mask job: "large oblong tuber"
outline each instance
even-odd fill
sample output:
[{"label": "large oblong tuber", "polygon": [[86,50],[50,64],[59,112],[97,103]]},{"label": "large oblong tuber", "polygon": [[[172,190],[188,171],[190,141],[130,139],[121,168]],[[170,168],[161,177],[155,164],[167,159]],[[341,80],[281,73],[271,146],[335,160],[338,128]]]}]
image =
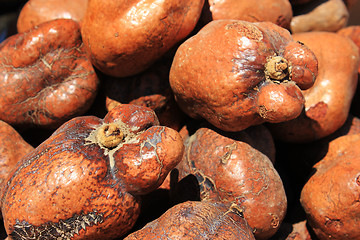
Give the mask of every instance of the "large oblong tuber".
[{"label": "large oblong tuber", "polygon": [[313,85],[317,72],[317,61],[315,55],[304,44],[294,41],[287,30],[269,22],[252,23],[238,20],[216,20],[209,23],[194,36],[184,42],[178,49],[175,55],[170,72],[170,84],[175,96],[176,100],[185,113],[194,118],[203,118],[215,126],[226,131],[240,131],[250,126],[260,124],[264,122],[281,122],[296,118],[302,111],[304,104],[304,99],[300,90],[309,88]]},{"label": "large oblong tuber", "polygon": [[175,130],[158,125],[158,121],[154,112],[148,108],[125,104],[113,109],[102,119],[92,116],[77,117],[69,121],[56,130],[50,138],[45,141],[27,156],[9,177],[2,198],[2,210],[6,232],[13,239],[112,239],[121,236],[133,226],[139,214],[140,208],[140,200],[139,195],[146,194],[155,189],[160,185],[170,170],[176,166],[181,159],[183,151],[183,145],[181,137]]},{"label": "large oblong tuber", "polygon": [[58,19],[41,24],[36,27],[8,38],[0,46],[0,119],[12,125],[26,127],[33,126],[51,128],[56,128],[68,120],[86,112],[93,102],[97,92],[99,80],[91,63],[88,59],[82,43],[79,24],[72,19]]},{"label": "large oblong tuber", "polygon": [[227,207],[223,204],[214,202],[205,202],[188,201],[174,206],[165,212],[162,216],[146,225],[141,229],[127,236],[124,240],[136,240],[159,239],[174,239],[191,240],[196,239],[203,240],[207,239],[218,240],[226,239],[227,240],[255,240],[251,229],[240,213],[235,208]]},{"label": "large oblong tuber", "polygon": [[172,0],[163,1],[145,0],[141,1],[137,0],[130,1],[118,0],[92,0],[88,2],[88,7],[82,22],[82,34],[85,45],[88,50],[92,63],[101,71],[111,76],[124,77],[134,75],[143,71],[168,51],[169,49],[182,40],[193,30],[200,16],[204,0],[184,0],[180,1]]},{"label": "large oblong tuber", "polygon": [[242,20],[252,22],[271,22],[285,28],[289,29],[291,20],[293,16],[291,5],[289,0],[258,0],[255,5],[254,2],[246,0],[208,0],[209,4],[209,10],[212,16],[212,20],[227,19],[231,19]]},{"label": "large oblong tuber", "polygon": [[259,145],[260,141],[251,138],[251,133],[246,130],[236,133],[228,134],[221,132],[217,132],[207,128],[200,128],[185,141],[185,151],[183,159],[177,167],[181,180],[190,175],[195,176],[199,184],[201,201],[205,200],[220,201],[228,205],[232,205],[241,211],[248,223],[253,230],[256,239],[269,239],[279,228],[281,223],[285,216],[287,205],[287,199],[282,181],[269,158],[264,153],[266,152]]},{"label": "large oblong tuber", "polygon": [[80,23],[85,13],[87,6],[88,0],[28,0],[21,10],[17,20],[17,28],[18,32],[24,32],[44,22],[50,21],[56,19],[62,18],[67,19],[71,19]]},{"label": "large oblong tuber", "polygon": [[313,1],[308,4],[303,5],[298,7],[300,9],[300,13],[293,17],[291,21],[290,28],[292,33],[296,33],[316,31],[320,31],[335,32],[342,28],[346,26],[349,18],[349,12],[343,0],[325,0],[327,1],[320,0],[322,1]]}]

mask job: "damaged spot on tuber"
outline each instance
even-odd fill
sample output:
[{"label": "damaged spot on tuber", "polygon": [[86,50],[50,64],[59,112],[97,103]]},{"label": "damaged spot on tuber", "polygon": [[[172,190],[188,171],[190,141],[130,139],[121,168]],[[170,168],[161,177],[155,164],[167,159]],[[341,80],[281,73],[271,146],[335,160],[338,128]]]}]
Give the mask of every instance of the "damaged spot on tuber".
[{"label": "damaged spot on tuber", "polygon": [[93,210],[94,211],[87,214],[76,214],[72,217],[64,220],[60,220],[58,223],[48,222],[39,226],[34,226],[25,221],[17,221],[15,225],[15,229],[10,235],[14,240],[47,239],[72,239],[75,235],[79,235],[79,231],[86,230],[86,227],[90,227],[94,225],[98,225],[104,221],[103,214]]},{"label": "damaged spot on tuber", "polygon": [[289,78],[290,74],[290,70],[291,68],[289,62],[284,58],[280,56],[275,56],[271,58],[270,58],[265,65],[265,75],[267,80],[280,81],[282,81]]},{"label": "damaged spot on tuber", "polygon": [[280,224],[280,220],[278,216],[273,215],[273,218],[271,220],[271,225],[274,229],[278,228],[279,224]]},{"label": "damaged spot on tuber", "polygon": [[99,143],[105,147],[108,148],[114,148],[124,140],[124,135],[119,126],[115,123],[110,123],[112,124],[105,125],[101,127],[97,133],[96,137]]}]

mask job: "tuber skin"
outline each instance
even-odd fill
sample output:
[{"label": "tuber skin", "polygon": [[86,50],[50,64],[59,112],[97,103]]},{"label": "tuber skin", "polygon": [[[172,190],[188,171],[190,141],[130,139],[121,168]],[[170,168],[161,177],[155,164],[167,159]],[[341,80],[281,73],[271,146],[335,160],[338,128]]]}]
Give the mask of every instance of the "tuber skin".
[{"label": "tuber skin", "polygon": [[[289,29],[291,20],[293,16],[291,5],[289,0],[258,0],[255,5],[254,2],[246,0],[208,0],[208,9],[207,9],[203,9],[203,17],[209,15],[208,22],[213,20],[228,19],[240,20],[252,22],[271,22],[280,26],[284,28]],[[205,3],[204,8],[207,6]]]},{"label": "tuber skin", "polygon": [[54,132],[52,136],[45,141],[22,160],[20,165],[11,174],[3,192],[1,200],[3,217],[6,231],[11,239],[113,239],[124,235],[134,224],[139,214],[140,208],[140,195],[146,194],[156,189],[162,183],[169,171],[175,167],[181,159],[184,149],[180,134],[171,128],[159,126],[155,113],[149,108],[125,104],[113,109],[102,119],[92,116],[85,116],[74,118],[64,124]]},{"label": "tuber skin", "polygon": [[300,14],[296,15],[292,18],[291,23],[290,29],[292,33],[297,33],[315,31],[320,31],[335,32],[346,26],[349,19],[349,13],[347,8],[343,0],[329,0],[325,1],[312,1],[310,4],[299,7],[302,10]]},{"label": "tuber skin", "polygon": [[71,19],[75,21],[80,23],[85,13],[88,4],[88,0],[28,0],[21,10],[19,15],[17,19],[17,29],[19,33],[27,31],[36,26],[42,23],[53,20],[61,18],[67,19]]},{"label": "tuber skin", "polygon": [[[294,39],[303,42],[314,52],[317,57],[319,65],[319,71],[314,86],[301,92],[305,98],[305,109],[298,118],[286,122],[268,125],[274,137],[283,141],[294,142],[311,142],[325,137],[333,133],[343,125],[348,117],[349,111],[356,88],[358,79],[359,55],[357,46],[348,38],[335,33],[327,32],[310,32],[304,33],[293,34]],[[341,46],[341,51],[334,46]]]},{"label": "tuber skin", "polygon": [[273,240],[312,240],[312,237],[308,229],[307,223],[306,219],[301,221],[293,223],[289,222],[283,222],[278,232],[270,239]]},{"label": "tuber skin", "polygon": [[202,201],[207,200],[224,202],[224,204],[236,206],[242,213],[252,229],[256,239],[267,239],[276,233],[285,215],[287,206],[287,200],[282,181],[269,158],[259,150],[257,139],[253,139],[245,132],[234,133],[230,136],[225,133],[217,132],[207,128],[200,128],[185,141],[185,153],[183,159],[176,168],[178,169],[180,178],[183,179],[189,175],[194,175],[197,179],[200,189],[200,197]]},{"label": "tuber skin", "polygon": [[59,19],[46,22],[26,32],[13,35],[0,44],[0,119],[12,125],[25,128],[36,127],[55,129],[71,118],[84,114],[89,108],[96,97],[99,81],[92,65],[88,59],[82,43],[79,24],[72,19]]},{"label": "tuber skin", "polygon": [[294,41],[287,30],[269,22],[252,23],[238,20],[213,20],[196,34],[181,44],[176,53],[170,71],[170,85],[175,95],[175,99],[183,111],[193,118],[202,118],[221,130],[232,132],[240,131],[254,125],[258,125],[265,122],[281,122],[296,118],[302,111],[304,104],[304,99],[300,90],[309,88],[313,85],[317,74],[317,61],[315,56],[304,44]]},{"label": "tuber skin", "polygon": [[174,206],[165,212],[162,216],[146,225],[141,229],[127,236],[124,240],[155,239],[176,239],[191,240],[196,239],[203,240],[208,239],[219,240],[223,239],[230,240],[255,240],[251,229],[238,210],[220,203],[214,202],[208,202],[204,201],[200,202],[194,201],[187,201]]},{"label": "tuber skin", "polygon": [[81,30],[83,39],[93,65],[105,74],[117,77],[125,77],[137,74],[145,70],[174,46],[190,34],[199,19],[204,2],[204,0],[162,1],[147,0],[143,1],[135,0],[130,1],[106,0],[90,0],[82,24]]},{"label": "tuber skin", "polygon": [[[359,51],[358,52],[360,56],[360,26],[348,26],[346,27],[341,29],[337,32],[339,35],[347,37],[351,39],[355,44],[358,47]],[[359,63],[358,73],[360,73],[360,65]]]},{"label": "tuber skin", "polygon": [[303,188],[301,192],[300,202],[306,212],[308,223],[312,228],[319,240],[331,239],[338,240],[360,239],[360,224],[359,220],[360,212],[359,204],[360,200],[360,165],[359,152],[360,134],[353,134],[340,137],[330,142],[328,151],[325,157],[318,162],[314,167],[315,171]]},{"label": "tuber skin", "polygon": [[18,132],[10,125],[5,122],[0,120],[0,168],[0,193],[3,188],[3,186],[6,182],[8,176],[18,163],[21,159],[23,157],[32,151],[35,148],[28,143],[27,143]]}]

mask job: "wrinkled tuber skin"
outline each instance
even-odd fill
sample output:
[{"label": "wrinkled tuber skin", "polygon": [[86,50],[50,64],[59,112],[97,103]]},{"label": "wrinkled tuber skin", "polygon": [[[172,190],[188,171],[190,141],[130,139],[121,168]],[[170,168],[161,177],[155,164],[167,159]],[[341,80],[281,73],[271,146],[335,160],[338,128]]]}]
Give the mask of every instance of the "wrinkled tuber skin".
[{"label": "wrinkled tuber skin", "polygon": [[92,62],[99,70],[111,76],[124,77],[134,75],[143,71],[168,51],[169,49],[182,40],[193,30],[200,16],[204,0],[162,1],[147,0],[143,1],[135,0],[130,1],[106,0],[90,0],[82,24],[82,36]]},{"label": "wrinkled tuber skin", "polygon": [[5,122],[0,120],[0,137],[1,135],[0,142],[0,189],[2,189],[5,182],[8,176],[12,170],[20,160],[23,157],[34,149],[30,144],[26,142],[18,132],[10,125]]},{"label": "wrinkled tuber skin", "polygon": [[44,23],[26,32],[17,34],[6,39],[0,46],[0,119],[12,125],[20,125],[24,127],[35,126],[47,128],[55,128],[73,117],[83,114],[91,105],[96,95],[99,81],[92,65],[85,53],[82,42],[78,23],[70,19],[59,19]]},{"label": "wrinkled tuber skin", "polygon": [[[335,33],[327,32],[310,32],[306,33],[293,34],[294,39],[303,42],[314,52],[317,57],[319,65],[319,71],[314,86],[306,90],[302,93],[305,98],[305,109],[299,117],[290,121],[276,124],[268,125],[274,137],[283,141],[298,142],[310,142],[327,136],[333,133],[343,125],[348,117],[351,104],[356,89],[358,78],[359,55],[357,46],[348,38]],[[341,51],[337,48],[332,46],[341,46]]]},{"label": "wrinkled tuber skin", "polygon": [[204,201],[200,202],[194,201],[188,201],[174,206],[167,211],[159,218],[149,223],[143,228],[127,236],[124,240],[155,239],[176,239],[191,240],[196,239],[203,240],[208,239],[219,240],[223,239],[230,240],[255,240],[251,229],[240,213],[236,208],[229,208],[219,203],[212,203]]},{"label": "wrinkled tuber skin", "polygon": [[300,5],[301,11],[292,18],[291,23],[290,29],[292,33],[297,33],[315,31],[320,31],[335,32],[342,28],[346,26],[349,19],[349,13],[347,8],[345,4],[342,0],[328,0],[326,1],[313,1],[307,5],[301,6]]},{"label": "wrinkled tuber skin", "polygon": [[258,0],[255,5],[253,1],[243,0],[208,0],[209,4],[209,9],[204,9],[202,13],[211,16],[208,20],[230,19],[247,21],[252,22],[264,22],[266,21],[271,22],[285,28],[289,29],[291,20],[293,15],[292,9],[289,0]]},{"label": "wrinkled tuber skin", "polygon": [[360,239],[360,210],[359,206],[360,198],[360,151],[359,147],[360,141],[360,135],[356,134],[340,137],[330,142],[328,151],[325,157],[314,166],[316,170],[302,189],[300,201],[307,215],[308,222],[320,240],[330,239],[341,240]]},{"label": "wrinkled tuber skin", "polygon": [[[360,56],[360,26],[347,26],[347,27],[340,29],[337,33],[343,36],[349,37],[355,44],[358,47],[359,51],[358,51]],[[359,63],[358,73],[360,73],[360,65]]]},{"label": "wrinkled tuber skin", "polygon": [[189,137],[185,143],[185,151],[183,159],[177,167],[179,171],[179,175],[182,179],[191,174],[195,176],[199,183],[201,200],[210,200],[221,201],[227,204],[234,205],[242,212],[245,218],[253,230],[256,239],[267,239],[273,235],[278,229],[285,215],[287,206],[287,200],[281,179],[268,157],[246,142],[246,138],[240,132],[238,138],[231,138],[206,128],[200,128],[196,133]]},{"label": "wrinkled tuber skin", "polygon": [[185,115],[179,108],[174,99],[174,97],[169,84],[169,75],[172,59],[164,58],[159,61],[143,72],[133,76],[124,78],[108,77],[103,79],[106,97],[106,107],[108,111],[120,104],[133,104],[148,107],[155,111],[161,125],[173,128],[178,131],[181,129]]},{"label": "wrinkled tuber skin", "polygon": [[45,141],[26,157],[22,159],[22,163],[16,170],[8,181],[2,197],[2,209],[6,231],[14,239],[110,239],[121,236],[133,226],[139,214],[139,207],[140,201],[138,195],[145,194],[157,188],[162,182],[170,170],[176,166],[182,157],[183,149],[182,139],[175,130],[158,125],[158,121],[154,112],[150,109],[133,105],[122,105],[110,111],[103,119],[92,116],[86,116],[74,118],[57,129],[50,138]]},{"label": "wrinkled tuber skin", "polygon": [[170,72],[170,84],[175,96],[176,101],[185,113],[194,118],[203,118],[221,130],[234,132],[243,130],[250,126],[260,124],[264,122],[281,122],[296,118],[302,111],[304,104],[304,99],[299,88],[306,89],[313,85],[317,72],[317,61],[315,56],[305,45],[294,41],[287,30],[269,22],[252,23],[238,20],[214,20],[208,24],[195,35],[181,44],[175,55]]},{"label": "wrinkled tuber skin", "polygon": [[25,32],[38,25],[45,22],[60,18],[71,19],[80,23],[85,13],[87,6],[88,0],[29,0],[24,6],[21,10],[17,20],[17,28],[18,32]]}]

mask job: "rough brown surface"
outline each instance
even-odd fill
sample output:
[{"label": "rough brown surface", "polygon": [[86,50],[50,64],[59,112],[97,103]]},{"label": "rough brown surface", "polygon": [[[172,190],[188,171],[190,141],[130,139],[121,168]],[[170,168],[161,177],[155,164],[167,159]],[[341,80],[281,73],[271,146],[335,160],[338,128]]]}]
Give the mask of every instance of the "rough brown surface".
[{"label": "rough brown surface", "polygon": [[342,28],[346,26],[349,18],[349,13],[347,8],[343,0],[329,0],[327,1],[314,1],[307,5],[300,7],[302,8],[299,14],[293,17],[291,21],[291,26],[290,28],[293,33],[307,32],[314,31],[322,31],[335,32]]},{"label": "rough brown surface", "polygon": [[183,149],[182,139],[177,132],[169,128],[158,126],[158,121],[153,111],[147,108],[131,105],[121,105],[108,113],[103,120],[92,116],[85,116],[72,119],[57,129],[51,137],[45,141],[23,160],[21,165],[13,173],[6,186],[2,199],[2,210],[6,231],[13,239],[110,239],[121,236],[133,226],[139,214],[139,199],[136,195],[145,194],[157,188],[162,182],[170,170],[176,166],[182,157]]},{"label": "rough brown surface", "polygon": [[80,23],[85,13],[87,6],[88,0],[29,0],[24,6],[21,10],[17,20],[17,28],[18,32],[23,32],[27,31],[41,23],[49,21],[60,18],[71,19]]},{"label": "rough brown surface", "polygon": [[360,200],[360,164],[359,153],[360,135],[357,134],[340,137],[330,142],[329,149],[325,157],[314,166],[316,170],[304,187],[301,193],[300,201],[307,215],[308,222],[320,240],[330,239],[341,240],[360,239],[360,224],[359,220],[360,214],[360,210],[359,206]]},{"label": "rough brown surface", "polygon": [[184,178],[191,174],[197,178],[200,188],[200,196],[202,200],[218,200],[230,205],[235,205],[243,214],[253,231],[256,239],[267,239],[273,235],[279,227],[285,215],[287,205],[287,201],[282,181],[279,176],[273,165],[267,156],[258,150],[256,139],[254,139],[245,132],[241,132],[234,134],[230,137],[206,128],[200,128],[196,133],[189,137],[185,143],[185,152],[183,160],[177,167],[180,177]]},{"label": "rough brown surface", "polygon": [[120,77],[130,76],[139,73],[147,68],[172,47],[187,36],[194,28],[200,16],[204,0],[162,1],[147,0],[145,1],[134,0],[130,1],[106,0],[90,0],[82,24],[82,34],[85,45],[89,52],[92,63],[101,71],[109,75]]},{"label": "rough brown surface", "polygon": [[301,112],[304,105],[304,99],[299,88],[305,89],[311,87],[314,82],[317,72],[317,61],[313,53],[303,44],[295,42],[288,31],[274,24],[267,22],[252,23],[238,20],[216,20],[207,25],[193,37],[185,41],[178,49],[175,55],[170,72],[170,84],[179,105],[185,113],[194,118],[203,118],[215,126],[226,131],[240,131],[250,126],[260,124],[264,122],[281,122],[296,118]]},{"label": "rough brown surface", "polygon": [[12,125],[35,126],[55,128],[73,117],[83,114],[91,105],[96,95],[98,86],[98,79],[92,66],[85,53],[81,38],[79,24],[69,19],[59,19],[44,23],[26,32],[17,34],[6,39],[0,46],[0,119]]},{"label": "rough brown surface", "polygon": [[[313,141],[329,135],[334,132],[342,126],[348,117],[350,107],[356,88],[358,77],[359,55],[358,50],[354,43],[346,37],[340,36],[339,34],[327,32],[311,32],[307,33],[293,34],[294,39],[305,43],[316,54],[319,64],[319,72],[315,82],[314,86],[302,92],[305,98],[305,108],[302,114],[296,119],[286,122],[277,124],[273,124],[269,126],[275,137],[284,141],[305,142]],[[341,52],[340,49],[332,46],[341,46]]]},{"label": "rough brown surface", "polygon": [[208,20],[231,19],[242,20],[252,22],[264,22],[266,21],[271,22],[285,28],[289,29],[291,20],[293,15],[291,5],[289,0],[258,0],[255,5],[253,1],[243,0],[208,0],[208,4],[209,8],[207,10],[212,17]]},{"label": "rough brown surface", "polygon": [[187,201],[183,203],[176,205],[163,214],[160,218],[147,224],[144,228],[128,236],[123,240],[135,240],[144,239],[148,240],[163,239],[174,239],[191,240],[196,239],[203,240],[208,239],[219,240],[223,239],[230,240],[255,240],[253,235],[251,229],[241,215],[236,209],[228,208],[220,203],[198,202]]}]

